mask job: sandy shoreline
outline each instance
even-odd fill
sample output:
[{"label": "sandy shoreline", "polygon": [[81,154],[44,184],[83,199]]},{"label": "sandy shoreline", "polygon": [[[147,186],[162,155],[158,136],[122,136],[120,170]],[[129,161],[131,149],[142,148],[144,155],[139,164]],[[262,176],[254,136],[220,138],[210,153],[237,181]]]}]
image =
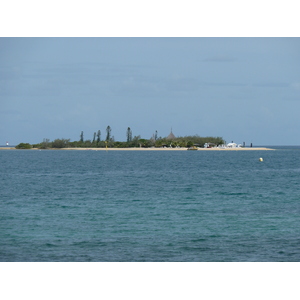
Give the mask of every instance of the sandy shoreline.
[{"label": "sandy shoreline", "polygon": [[[46,149],[49,150],[80,150],[101,151],[185,151],[188,149],[186,148],[106,148],[63,148],[59,149],[55,148],[56,149]],[[197,152],[198,151],[246,151],[251,150],[249,151],[258,150],[273,150],[275,149],[260,147],[256,147],[258,148],[252,147],[253,148],[249,147],[250,148],[244,147],[246,148],[198,148]],[[12,147],[0,147],[0,150],[19,150]],[[27,149],[30,150],[41,150],[36,148],[31,148],[33,149]]]}]

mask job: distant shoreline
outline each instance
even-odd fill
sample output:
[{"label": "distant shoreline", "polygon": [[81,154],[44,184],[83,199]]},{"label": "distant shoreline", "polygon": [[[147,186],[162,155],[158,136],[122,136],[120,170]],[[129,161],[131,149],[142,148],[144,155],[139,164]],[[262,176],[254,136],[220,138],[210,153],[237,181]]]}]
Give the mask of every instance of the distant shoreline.
[{"label": "distant shoreline", "polygon": [[[86,148],[58,148],[40,149],[36,148],[28,149],[24,149],[27,150],[72,150],[99,151],[185,151],[189,148],[141,148],[137,147],[138,148]],[[247,147],[243,148],[241,147],[237,147],[235,148],[199,148],[196,150],[190,150],[193,151],[243,151],[272,150],[276,150],[274,149],[262,147]],[[0,147],[0,150],[20,150],[13,147]]]}]

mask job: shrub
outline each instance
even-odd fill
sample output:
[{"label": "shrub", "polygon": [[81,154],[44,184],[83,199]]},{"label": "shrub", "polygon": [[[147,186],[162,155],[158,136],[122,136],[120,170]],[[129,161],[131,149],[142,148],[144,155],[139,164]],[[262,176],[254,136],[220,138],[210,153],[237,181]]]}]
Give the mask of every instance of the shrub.
[{"label": "shrub", "polygon": [[21,143],[19,144],[14,148],[19,149],[30,149],[33,147],[28,143]]},{"label": "shrub", "polygon": [[55,139],[52,143],[52,148],[63,148],[67,147],[70,140],[68,139]]}]

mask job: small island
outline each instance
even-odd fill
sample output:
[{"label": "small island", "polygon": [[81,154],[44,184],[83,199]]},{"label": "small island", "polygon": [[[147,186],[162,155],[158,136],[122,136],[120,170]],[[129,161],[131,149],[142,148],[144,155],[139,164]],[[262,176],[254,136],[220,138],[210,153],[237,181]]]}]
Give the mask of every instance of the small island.
[{"label": "small island", "polygon": [[110,135],[112,130],[110,126],[107,126],[105,139],[101,140],[101,131],[99,130],[93,134],[93,139],[89,140],[90,139],[85,140],[83,131],[81,132],[79,141],[70,141],[70,139],[56,139],[52,141],[46,138],[40,143],[36,144],[22,143],[18,144],[15,148],[1,148],[4,149],[30,149],[35,150],[50,149],[73,150],[273,150],[266,148],[261,148],[245,147],[245,143],[243,144],[227,143],[222,137],[202,137],[198,135],[180,137],[176,137],[171,130],[170,134],[166,137],[158,137],[158,133],[156,130],[150,139],[143,139],[140,135],[136,136],[132,136],[132,131],[130,127],[127,128],[126,133],[126,141],[115,141],[114,136]]}]

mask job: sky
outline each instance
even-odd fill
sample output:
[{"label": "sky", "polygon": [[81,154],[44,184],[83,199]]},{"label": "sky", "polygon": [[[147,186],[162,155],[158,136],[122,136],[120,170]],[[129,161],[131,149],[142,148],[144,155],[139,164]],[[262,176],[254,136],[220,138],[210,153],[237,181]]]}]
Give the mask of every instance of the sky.
[{"label": "sky", "polygon": [[158,136],[166,137],[172,130],[175,136],[197,135],[223,137],[224,141],[257,145],[300,145],[299,129],[300,125],[300,38],[276,37],[181,37],[85,37],[81,38],[51,37],[1,37],[0,42],[0,145],[4,145],[7,140],[11,146],[23,142],[38,143],[45,139],[65,138],[78,141],[83,130],[85,140],[92,139],[94,133],[101,129],[101,138],[105,139],[106,127],[110,126],[115,140],[126,141],[126,128],[131,127],[133,136],[149,139],[157,129]]}]

